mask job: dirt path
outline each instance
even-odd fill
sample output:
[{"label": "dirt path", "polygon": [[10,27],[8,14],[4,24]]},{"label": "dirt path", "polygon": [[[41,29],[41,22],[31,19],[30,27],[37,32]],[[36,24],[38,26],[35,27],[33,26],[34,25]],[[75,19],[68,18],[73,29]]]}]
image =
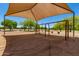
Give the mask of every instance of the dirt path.
[{"label": "dirt path", "polygon": [[53,55],[57,56],[62,55],[60,56],[65,55],[79,55],[79,38],[75,38],[75,40],[72,38],[71,38],[66,41],[65,42],[64,37],[60,36],[53,36],[55,35],[51,36],[53,35],[46,37],[43,35],[35,34],[37,35],[31,34],[26,35],[28,34],[24,35],[20,35],[6,36],[6,40],[7,44],[5,51],[3,55],[16,56],[20,56],[18,55],[25,56],[46,56],[47,55],[48,57],[49,53],[49,51],[52,53],[50,55],[54,56]]},{"label": "dirt path", "polygon": [[[30,34],[35,34],[35,32],[28,32],[18,31],[15,31],[11,32],[6,32],[5,35],[10,35],[8,36],[13,35],[17,35]],[[61,31],[59,35],[58,32],[58,31],[51,30],[50,33],[50,35],[61,36],[65,36],[65,31]],[[79,39],[79,31],[75,31],[75,37],[78,37]],[[73,37],[73,31],[71,32],[69,32],[69,37]],[[44,29],[43,31],[40,31],[41,34],[45,34],[45,33]],[[0,33],[2,35],[5,33],[1,32]],[[48,32],[46,32],[47,36],[48,34]],[[39,33],[39,32],[38,32],[38,33]]]},{"label": "dirt path", "polygon": [[1,34],[0,37],[0,56],[4,54],[3,53],[6,47],[6,40]]},{"label": "dirt path", "polygon": [[[46,56],[47,55],[48,57],[49,54],[53,56],[53,55],[57,56],[62,55],[60,56],[65,55],[79,55],[79,38],[74,38],[76,39],[70,38],[69,39],[65,41],[63,36],[50,35],[50,36],[45,37],[45,35],[34,34],[34,32],[21,32],[23,33],[19,32],[7,32],[7,35],[5,36],[6,38],[6,42],[5,40],[1,40],[4,39],[2,38],[1,37],[3,36],[0,37],[0,41],[1,41],[0,46],[4,46],[4,48],[6,44],[5,52],[4,49],[1,48],[0,49],[2,49],[2,50],[1,54],[2,52],[4,56],[9,56],[7,55],[12,56],[16,56],[14,55],[18,56],[20,55],[23,56],[28,56],[26,55],[31,56]],[[4,50],[4,54],[3,52]],[[50,52],[52,53],[49,53]]]}]

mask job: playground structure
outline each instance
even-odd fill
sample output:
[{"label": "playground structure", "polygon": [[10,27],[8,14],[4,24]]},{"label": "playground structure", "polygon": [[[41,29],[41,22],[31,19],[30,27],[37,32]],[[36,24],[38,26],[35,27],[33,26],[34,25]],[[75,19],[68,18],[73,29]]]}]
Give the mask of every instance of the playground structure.
[{"label": "playground structure", "polygon": [[[60,38],[63,39],[62,36],[56,36],[54,35],[55,34],[54,32],[56,32],[59,35],[60,34],[64,35],[64,39],[67,40],[69,39],[69,34],[70,32],[69,32],[69,23],[68,20],[63,21],[63,22],[65,22],[65,27],[64,27],[64,30],[61,30],[64,34],[60,33],[60,29],[56,31],[51,29],[51,27],[50,24],[59,23],[62,22],[62,21],[57,21],[57,22],[51,22],[51,23],[43,23],[43,24],[39,24],[40,26],[44,26],[45,27],[45,29],[37,28],[37,25],[36,25],[36,29],[35,32],[24,32],[22,36],[22,33],[20,34],[20,31],[19,32],[6,32],[6,28],[5,28],[5,25],[4,25],[4,35],[7,41],[6,42],[9,42],[7,43],[7,47],[5,51],[7,50],[7,52],[9,52],[8,49],[11,48],[10,44],[12,44],[12,43],[16,43],[16,44],[13,44],[12,49],[14,49],[15,48],[15,51],[14,50],[12,50],[12,53],[16,52],[14,55],[20,54],[16,52],[16,51],[18,51],[19,48],[20,47],[20,45],[22,45],[21,50],[23,46],[26,46],[27,45],[27,47],[24,47],[25,49],[27,48],[28,49],[28,47],[30,47],[31,48],[32,47],[33,48],[33,46],[31,46],[31,45],[34,45],[35,46],[38,45],[38,43],[41,45],[39,46],[41,50],[43,47],[45,47],[45,46],[48,47],[49,49],[48,49],[48,52],[49,54],[48,55],[51,55],[51,50],[52,48],[51,48],[51,44],[53,44],[51,42],[52,39],[55,39],[57,37],[57,39],[60,39]],[[44,3],[24,3],[23,5],[22,3],[17,4],[17,3],[10,3],[9,6],[7,13],[4,15],[4,24],[5,24],[5,19],[7,18],[5,16],[18,16],[18,17],[30,18],[36,21],[37,24],[39,20],[41,20],[42,18],[46,18],[46,17],[55,16],[55,15],[65,14],[65,13],[72,13],[73,14],[73,28],[72,28],[72,31],[73,33],[72,34],[74,35],[72,37],[74,38],[75,35],[75,31],[74,30],[76,29],[74,27],[75,26],[75,13],[73,11],[70,10],[70,8],[67,6],[67,4],[64,3],[46,3],[45,5]],[[44,43],[41,43],[45,45],[42,45],[40,44],[40,41],[42,41],[42,39],[40,38],[47,39],[48,36],[51,37],[52,39],[48,39],[48,40],[43,40]],[[21,42],[20,43],[17,43],[18,41],[17,39],[20,39],[20,41],[22,40],[22,43],[25,45],[20,44]],[[36,44],[35,43],[33,43],[33,41],[31,39],[33,39],[34,40],[34,42],[36,42]],[[28,54],[25,54],[25,55],[29,55],[30,52],[28,52]],[[4,55],[10,55],[10,54],[6,54],[5,52]],[[15,39],[15,41],[13,40],[11,41],[11,39]],[[37,48],[37,51],[39,51],[39,48]],[[25,41],[25,39],[30,39]],[[27,42],[27,44],[25,44],[23,42],[25,42],[26,43]],[[28,44],[29,42],[31,42],[31,44]],[[18,49],[14,47],[18,47]],[[32,51],[35,52],[36,50]],[[38,35],[41,35],[41,36],[38,36]],[[13,33],[15,34],[13,35]],[[6,34],[8,34],[7,36]],[[17,36],[16,34],[18,34]],[[24,34],[26,34],[25,36]],[[42,35],[43,33],[44,35]],[[36,42],[37,40],[38,42]],[[28,45],[30,45],[30,46],[28,46]],[[46,49],[46,48],[43,48]],[[22,52],[21,55],[22,55]],[[48,26],[48,28],[47,27]],[[9,34],[9,33],[11,33]],[[28,33],[30,33],[28,34]],[[37,34],[39,34],[37,35]],[[52,35],[52,34],[54,34]],[[30,37],[28,38],[28,37]],[[62,41],[60,40],[60,41]],[[53,43],[55,43],[53,42]],[[19,47],[18,46],[19,45]],[[43,32],[44,32],[44,33]],[[32,34],[31,34],[32,33]],[[11,35],[10,35],[11,34]],[[24,40],[24,41],[23,41]],[[30,41],[29,40],[30,40]],[[38,41],[39,40],[39,41]],[[16,41],[16,42],[15,42]],[[29,42],[28,42],[29,41]],[[12,42],[12,43],[11,43]],[[45,44],[44,44],[45,43]],[[63,45],[63,44],[62,44]],[[8,47],[9,46],[9,47]],[[36,49],[36,48],[35,48]],[[20,51],[20,50],[19,50]],[[27,50],[26,50],[27,51]],[[11,52],[11,51],[10,51]],[[13,51],[14,51],[14,52]],[[23,51],[24,52],[24,51]]]},{"label": "playground structure", "polygon": [[[75,13],[69,9],[70,8],[66,5],[68,4],[62,3],[50,3],[52,4],[48,3],[50,4],[36,3],[29,3],[21,4],[13,3],[11,4],[10,2],[8,10],[4,17],[4,24],[5,22],[5,16],[16,16],[21,17],[30,18],[36,21],[37,24],[38,22],[38,20],[42,20],[40,19],[45,18],[50,16],[54,16],[59,14],[72,13],[73,15],[73,38],[75,34],[74,32],[76,32],[74,30],[75,22],[74,17],[75,19]],[[64,28],[65,28],[65,40],[69,38],[66,37],[69,37],[69,28],[68,21],[65,21],[66,24]],[[53,22],[49,23],[39,24],[40,25],[44,25],[46,27],[47,24],[48,26],[49,31],[50,33],[50,28],[49,24],[53,23],[57,23],[62,21],[56,21],[58,22]],[[5,34],[5,25],[4,27],[4,36]],[[46,35],[46,28],[45,30],[45,37]],[[36,33],[37,31],[37,25],[36,26]],[[21,6],[21,7],[20,8],[20,6]],[[49,35],[50,35],[50,34],[49,33]]]}]

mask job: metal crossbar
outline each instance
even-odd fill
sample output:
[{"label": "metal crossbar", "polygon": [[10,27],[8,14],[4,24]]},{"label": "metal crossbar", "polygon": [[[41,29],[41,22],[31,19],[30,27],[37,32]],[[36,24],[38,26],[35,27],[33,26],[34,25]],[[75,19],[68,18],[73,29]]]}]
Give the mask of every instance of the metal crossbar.
[{"label": "metal crossbar", "polygon": [[[69,21],[67,20],[63,20],[65,21],[58,21],[56,22],[44,23],[38,25],[44,25],[45,27],[44,31],[45,29],[45,38],[47,36],[46,33],[46,29],[47,31],[46,25],[48,25],[48,35],[50,35],[50,29],[51,31],[50,27],[50,23],[51,24],[62,22],[65,22],[65,28],[64,26],[65,30],[65,39],[66,41],[69,37]],[[41,28],[40,27],[40,29],[41,29]]]}]

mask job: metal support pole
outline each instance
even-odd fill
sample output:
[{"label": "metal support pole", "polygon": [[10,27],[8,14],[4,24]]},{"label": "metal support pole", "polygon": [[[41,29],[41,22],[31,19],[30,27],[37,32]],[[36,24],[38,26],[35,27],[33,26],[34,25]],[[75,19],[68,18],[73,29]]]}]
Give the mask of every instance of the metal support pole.
[{"label": "metal support pole", "polygon": [[45,38],[46,36],[46,23],[45,25]]},{"label": "metal support pole", "polygon": [[41,29],[42,34],[43,32],[43,24],[40,26],[42,26]]},{"label": "metal support pole", "polygon": [[5,14],[4,16],[4,37],[5,35]]},{"label": "metal support pole", "polygon": [[40,33],[40,24],[39,26],[39,35]]},{"label": "metal support pole", "polygon": [[69,39],[69,21],[67,19],[65,22],[65,40]]},{"label": "metal support pole", "polygon": [[[51,56],[51,40],[49,38],[49,56]],[[50,25],[48,23],[48,35],[50,35]]]},{"label": "metal support pole", "polygon": [[73,11],[73,39],[75,36],[75,13]]},{"label": "metal support pole", "polygon": [[50,27],[48,23],[48,35],[50,35]]},{"label": "metal support pole", "polygon": [[37,35],[37,20],[36,23],[36,27],[35,32]]},{"label": "metal support pole", "polygon": [[31,19],[30,21],[30,33],[31,31]]}]

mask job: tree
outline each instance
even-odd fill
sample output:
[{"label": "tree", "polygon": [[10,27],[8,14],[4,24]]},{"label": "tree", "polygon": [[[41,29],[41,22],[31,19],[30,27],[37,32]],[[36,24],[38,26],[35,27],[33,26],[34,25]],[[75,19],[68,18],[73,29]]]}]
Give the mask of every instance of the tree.
[{"label": "tree", "polygon": [[4,26],[4,25],[6,26],[5,27],[10,29],[10,31],[14,28],[18,27],[17,26],[17,22],[16,22],[12,20],[6,19],[5,22],[5,24],[4,23],[4,21],[0,22],[2,23],[0,24]]},{"label": "tree", "polygon": [[[27,27],[29,32],[29,29],[35,28],[33,29],[37,28],[35,27],[39,28],[39,26],[34,20],[30,19],[25,19],[24,21],[20,23],[23,27],[24,28],[24,32]],[[36,27],[36,25],[37,25],[37,26]]]},{"label": "tree", "polygon": [[13,28],[17,28],[17,22],[13,21]]},{"label": "tree", "polygon": [[79,30],[79,24],[76,24],[75,29],[78,30]]},{"label": "tree", "polygon": [[59,31],[64,30],[65,24],[65,22],[62,22],[58,23],[54,24],[54,25],[52,29],[57,30],[61,30]]},{"label": "tree", "polygon": [[[62,30],[66,27],[64,26],[65,24],[64,20],[68,20],[69,22],[69,26],[70,32],[73,28],[73,17],[68,17],[70,18],[66,18],[62,20],[62,23],[58,22],[60,23],[54,24],[55,25],[51,28],[59,30],[58,29],[58,27],[59,25]],[[75,16],[75,23],[74,21],[75,25],[75,30],[79,30],[79,16]]]}]

